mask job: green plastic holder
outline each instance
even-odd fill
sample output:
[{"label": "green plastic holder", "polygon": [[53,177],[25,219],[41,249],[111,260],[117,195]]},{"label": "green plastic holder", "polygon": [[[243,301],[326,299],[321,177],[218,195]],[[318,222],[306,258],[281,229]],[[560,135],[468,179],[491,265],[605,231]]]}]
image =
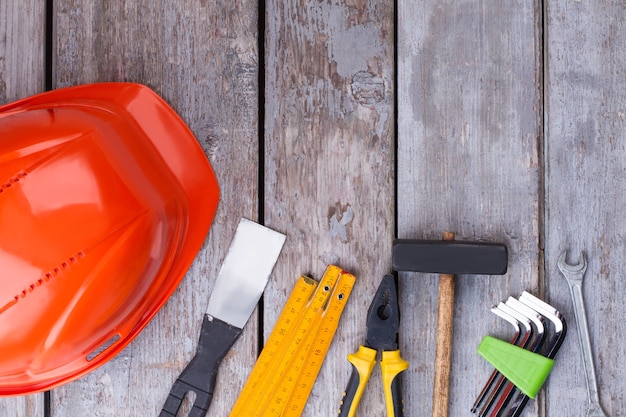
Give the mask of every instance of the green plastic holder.
[{"label": "green plastic holder", "polygon": [[527,350],[520,347],[492,337],[487,335],[482,341],[478,348],[478,353],[484,358],[528,397],[535,398],[537,393],[544,383],[553,367],[554,361],[539,354]]}]

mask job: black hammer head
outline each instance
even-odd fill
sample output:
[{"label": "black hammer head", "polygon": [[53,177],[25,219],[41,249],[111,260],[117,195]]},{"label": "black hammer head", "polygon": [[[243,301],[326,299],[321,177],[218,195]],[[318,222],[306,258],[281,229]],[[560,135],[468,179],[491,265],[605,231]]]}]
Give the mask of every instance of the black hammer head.
[{"label": "black hammer head", "polygon": [[447,240],[416,240],[398,239],[393,242],[392,267],[394,271],[404,271],[430,273],[454,274],[491,275],[501,275],[506,273],[508,262],[508,250],[504,244],[496,243],[474,242]]}]

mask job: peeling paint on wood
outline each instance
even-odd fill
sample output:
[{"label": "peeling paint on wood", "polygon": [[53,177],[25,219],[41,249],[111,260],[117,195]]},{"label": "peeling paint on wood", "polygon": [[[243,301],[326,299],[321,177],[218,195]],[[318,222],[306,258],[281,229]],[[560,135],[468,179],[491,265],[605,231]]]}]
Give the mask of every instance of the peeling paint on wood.
[{"label": "peeling paint on wood", "polygon": [[[542,78],[538,47],[542,38],[537,26],[541,19],[540,10],[530,2],[428,2],[399,2],[398,84],[399,116],[398,147],[398,232],[400,238],[439,239],[444,231],[455,232],[458,240],[487,240],[506,243],[512,256],[506,276],[457,277],[450,390],[449,416],[466,415],[490,372],[488,365],[475,353],[482,337],[502,326],[489,311],[492,306],[512,295],[538,286],[540,262],[537,247],[539,236],[539,193],[538,138],[542,135],[540,90],[535,83]],[[411,365],[405,376],[406,417],[431,415],[437,306],[438,278],[435,274],[401,273],[399,278],[402,313],[401,345]],[[524,415],[537,415],[537,405],[534,401]]]},{"label": "peeling paint on wood", "polygon": [[[390,260],[377,256],[389,250],[393,236],[393,28],[393,3],[388,1],[313,2],[311,1],[267,1],[266,74],[266,151],[265,216],[268,224],[289,233],[285,248],[286,263],[277,265],[276,280],[269,283],[264,306],[282,306],[286,294],[300,274],[308,274],[318,280],[330,261],[357,276],[357,282],[342,318],[335,342],[331,347],[303,416],[335,416],[351,369],[346,357],[364,341],[366,310],[378,284],[390,266]],[[373,376],[360,407],[371,415],[384,415],[384,405],[375,393],[382,394],[380,379]],[[265,308],[265,323],[269,324],[264,330],[267,335],[279,312],[279,308]]]},{"label": "peeling paint on wood", "polygon": [[[152,322],[124,352],[88,376],[52,392],[52,416],[131,416],[158,415],[176,378],[194,354],[201,324],[213,283],[240,217],[256,220],[258,209],[258,90],[257,11],[255,3],[226,2],[217,5],[213,2],[182,3],[173,1],[151,2],[60,0],[54,2],[54,21],[56,26],[54,79],[55,87],[101,81],[127,81],[143,83],[151,87],[177,111],[195,134],[211,162],[219,182],[221,193],[219,208],[207,240],[178,289]],[[210,415],[227,415],[257,356],[257,323],[253,316],[242,335],[222,362]]]},{"label": "peeling paint on wood", "polygon": [[[333,263],[357,275],[357,282],[303,417],[334,416],[351,369],[346,357],[365,339],[365,314],[379,281],[389,270],[392,237],[438,239],[443,230],[455,230],[459,239],[498,240],[509,245],[509,272],[503,277],[461,277],[457,278],[450,415],[465,415],[491,369],[475,352],[485,334],[505,335],[509,327],[489,312],[491,306],[526,289],[547,299],[569,319],[570,331],[545,388],[523,414],[529,417],[584,416],[587,396],[568,287],[555,265],[562,250],[585,251],[589,264],[584,290],[603,407],[614,417],[626,408],[626,351],[619,336],[624,330],[624,229],[625,182],[626,58],[625,8],[621,2],[523,2],[510,0],[410,1],[351,0],[341,1],[268,0],[262,12],[254,2],[181,2],[54,0],[53,88],[98,81],[134,81],[146,84],[162,95],[191,127],[215,169],[223,195],[212,230],[181,286],[144,332],[117,357],[88,376],[51,392],[52,417],[157,415],[175,378],[193,356],[202,316],[218,270],[240,216],[255,219],[262,203],[265,224],[287,234],[287,241],[265,295],[262,333],[267,336],[299,274],[319,279],[328,264]],[[436,275],[399,274],[402,315],[400,346],[411,367],[403,376],[406,417],[430,416],[437,289]],[[42,91],[44,80],[44,9],[41,1],[0,0],[0,104]],[[210,415],[227,416],[256,358],[258,327],[253,319],[223,362]],[[43,395],[0,399],[0,416],[44,417]],[[379,368],[375,368],[358,414],[385,415]],[[257,56],[258,17],[265,18],[265,57]],[[259,156],[259,103],[264,103],[264,155]],[[259,66],[263,61],[265,97],[259,99]],[[264,188],[258,190],[260,157],[264,160]],[[394,51],[394,22],[399,43]]]},{"label": "peeling paint on wood", "polygon": [[352,238],[352,231],[348,228],[354,217],[354,211],[350,205],[345,206],[345,208],[338,204],[337,206],[333,207],[329,210],[329,220],[330,234],[331,238],[338,238],[343,242],[349,242]]},{"label": "peeling paint on wood", "polygon": [[622,2],[550,2],[546,15],[549,32],[547,48],[548,79],[546,146],[549,155],[546,160],[547,202],[547,233],[545,254],[547,278],[546,286],[550,296],[570,320],[568,338],[558,355],[568,361],[556,362],[548,387],[552,395],[546,403],[547,415],[585,416],[587,396],[581,353],[568,286],[557,268],[557,258],[567,249],[572,260],[577,260],[581,251],[586,254],[588,266],[583,285],[583,290],[599,388],[600,402],[609,416],[618,416],[626,410],[626,351],[618,335],[623,334],[625,326],[620,318],[626,315],[624,300],[626,288],[624,261],[624,241],[626,222],[621,214],[626,203],[626,133],[623,114],[626,107],[626,55],[618,45],[626,45],[626,5]]}]

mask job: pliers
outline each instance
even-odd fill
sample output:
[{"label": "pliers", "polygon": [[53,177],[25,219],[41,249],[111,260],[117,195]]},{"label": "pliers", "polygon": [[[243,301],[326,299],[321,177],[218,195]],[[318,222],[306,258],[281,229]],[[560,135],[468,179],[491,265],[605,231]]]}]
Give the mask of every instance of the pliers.
[{"label": "pliers", "polygon": [[360,346],[357,352],[348,355],[348,360],[353,366],[352,373],[342,399],[338,413],[339,417],[354,417],[359,402],[377,359],[380,359],[386,407],[388,417],[402,417],[404,413],[400,382],[398,375],[409,367],[409,363],[401,358],[397,342],[400,315],[396,285],[392,275],[386,275],[382,280],[368,310],[367,321],[367,334],[365,344]]}]

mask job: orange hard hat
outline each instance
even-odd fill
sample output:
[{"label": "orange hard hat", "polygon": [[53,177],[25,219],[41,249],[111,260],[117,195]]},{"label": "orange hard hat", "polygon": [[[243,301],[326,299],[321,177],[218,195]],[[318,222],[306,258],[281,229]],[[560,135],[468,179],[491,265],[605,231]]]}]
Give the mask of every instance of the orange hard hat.
[{"label": "orange hard hat", "polygon": [[102,83],[54,90],[0,107],[0,395],[21,395],[49,389],[82,376],[111,358],[131,342],[163,305],[184,276],[206,237],[219,201],[219,188],[208,159],[190,130],[172,109],[150,89],[142,85],[126,83]]}]

